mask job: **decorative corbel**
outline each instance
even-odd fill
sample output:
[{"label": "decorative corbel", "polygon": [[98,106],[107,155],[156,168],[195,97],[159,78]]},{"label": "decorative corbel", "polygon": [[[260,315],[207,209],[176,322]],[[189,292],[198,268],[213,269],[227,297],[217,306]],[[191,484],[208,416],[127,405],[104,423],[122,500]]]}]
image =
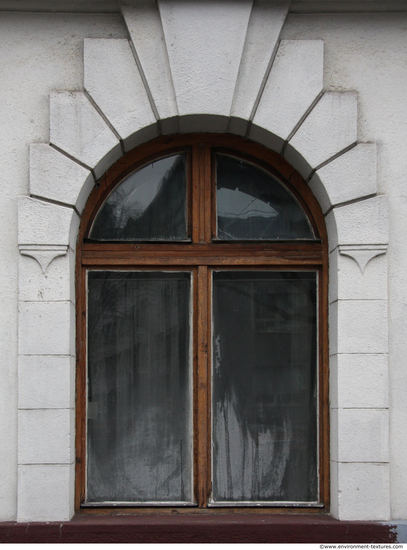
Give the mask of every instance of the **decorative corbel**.
[{"label": "decorative corbel", "polygon": [[31,257],[37,261],[40,266],[42,271],[44,275],[52,261],[57,257],[66,255],[68,250],[68,245],[52,245],[30,244],[20,244],[19,247],[20,254]]},{"label": "decorative corbel", "polygon": [[363,274],[367,264],[375,257],[387,253],[387,244],[378,244],[376,245],[339,245],[339,250],[340,254],[347,256],[353,259],[358,265],[360,269],[362,274]]}]

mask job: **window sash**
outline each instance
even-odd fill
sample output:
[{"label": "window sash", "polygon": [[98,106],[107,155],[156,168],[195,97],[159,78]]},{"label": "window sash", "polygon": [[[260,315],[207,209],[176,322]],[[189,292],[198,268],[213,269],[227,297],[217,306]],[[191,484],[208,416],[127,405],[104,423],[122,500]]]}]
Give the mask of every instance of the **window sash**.
[{"label": "window sash", "polygon": [[228,270],[213,272],[212,341],[212,493],[209,506],[309,506],[319,504],[318,431],[318,307],[317,272],[313,271]]},{"label": "window sash", "polygon": [[102,505],[120,503],[151,505],[194,505],[193,490],[192,387],[192,310],[191,297],[192,273],[183,271],[89,271],[88,276],[88,377],[87,422],[87,503]]}]

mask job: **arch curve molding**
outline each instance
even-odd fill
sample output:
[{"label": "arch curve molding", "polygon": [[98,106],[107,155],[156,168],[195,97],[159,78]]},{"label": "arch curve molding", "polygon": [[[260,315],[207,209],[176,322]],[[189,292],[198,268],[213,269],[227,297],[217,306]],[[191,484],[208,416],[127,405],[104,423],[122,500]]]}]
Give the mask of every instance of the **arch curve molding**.
[{"label": "arch curve molding", "polygon": [[[74,414],[75,302],[74,281],[75,247],[81,214],[90,193],[102,174],[127,151],[160,135],[196,132],[217,132],[241,135],[281,154],[304,177],[322,207],[328,232],[330,256],[331,454],[332,514],[341,519],[389,519],[388,463],[367,452],[362,457],[353,451],[361,445],[347,440],[346,426],[352,421],[360,426],[377,418],[382,430],[388,430],[387,391],[368,392],[387,372],[387,274],[388,213],[386,197],[377,194],[375,143],[357,143],[357,93],[323,90],[323,43],[319,40],[279,40],[289,2],[222,1],[210,4],[172,0],[125,2],[121,9],[130,39],[87,39],[84,43],[84,91],[53,92],[50,98],[50,144],[38,143],[30,145],[30,194],[19,199],[20,299],[19,332],[19,456],[18,521],[68,520],[73,514],[74,452]],[[347,479],[361,477],[360,463],[378,489],[374,510],[369,497],[357,495]],[[48,479],[49,494],[34,495],[29,492],[44,478]],[[45,432],[56,452],[48,451],[43,438]],[[355,384],[366,397],[355,395]],[[31,424],[44,429],[28,429]],[[355,498],[364,501],[355,506]]]}]

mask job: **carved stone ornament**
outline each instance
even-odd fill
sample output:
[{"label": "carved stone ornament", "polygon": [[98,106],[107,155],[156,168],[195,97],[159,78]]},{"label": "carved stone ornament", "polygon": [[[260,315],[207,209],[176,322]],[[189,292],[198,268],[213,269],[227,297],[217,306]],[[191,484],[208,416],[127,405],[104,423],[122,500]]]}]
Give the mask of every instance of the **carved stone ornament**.
[{"label": "carved stone ornament", "polygon": [[362,274],[363,274],[367,264],[375,257],[387,253],[387,245],[381,244],[376,245],[339,245],[339,250],[340,254],[347,256],[353,259],[358,265],[360,269]]},{"label": "carved stone ornament", "polygon": [[49,266],[54,259],[60,256],[66,255],[68,250],[68,245],[37,245],[23,244],[19,246],[19,250],[22,255],[29,256],[33,258],[37,261],[41,268],[43,274],[45,274]]}]

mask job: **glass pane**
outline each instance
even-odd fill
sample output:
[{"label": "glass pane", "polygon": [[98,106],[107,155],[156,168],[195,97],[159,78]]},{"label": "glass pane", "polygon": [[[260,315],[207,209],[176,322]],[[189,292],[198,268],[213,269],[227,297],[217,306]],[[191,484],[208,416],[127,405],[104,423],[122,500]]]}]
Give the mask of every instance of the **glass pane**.
[{"label": "glass pane", "polygon": [[183,153],[158,160],[133,173],[124,179],[113,191],[102,206],[95,219],[89,235],[91,239],[100,240],[117,240],[121,241],[132,240],[182,240],[187,238],[186,205],[186,158]]},{"label": "glass pane", "polygon": [[303,210],[291,193],[275,177],[253,165],[236,158],[224,155],[216,155],[217,203],[217,235],[220,240],[277,240],[314,239],[314,234],[308,219]]},{"label": "glass pane", "polygon": [[318,500],[317,437],[316,272],[266,272],[214,272],[213,291],[213,496],[214,502],[314,502]]},{"label": "glass pane", "polygon": [[190,354],[190,273],[172,272],[93,272],[88,273],[88,419],[87,502],[120,501],[125,502],[192,503],[192,421],[191,402],[192,380]]}]

